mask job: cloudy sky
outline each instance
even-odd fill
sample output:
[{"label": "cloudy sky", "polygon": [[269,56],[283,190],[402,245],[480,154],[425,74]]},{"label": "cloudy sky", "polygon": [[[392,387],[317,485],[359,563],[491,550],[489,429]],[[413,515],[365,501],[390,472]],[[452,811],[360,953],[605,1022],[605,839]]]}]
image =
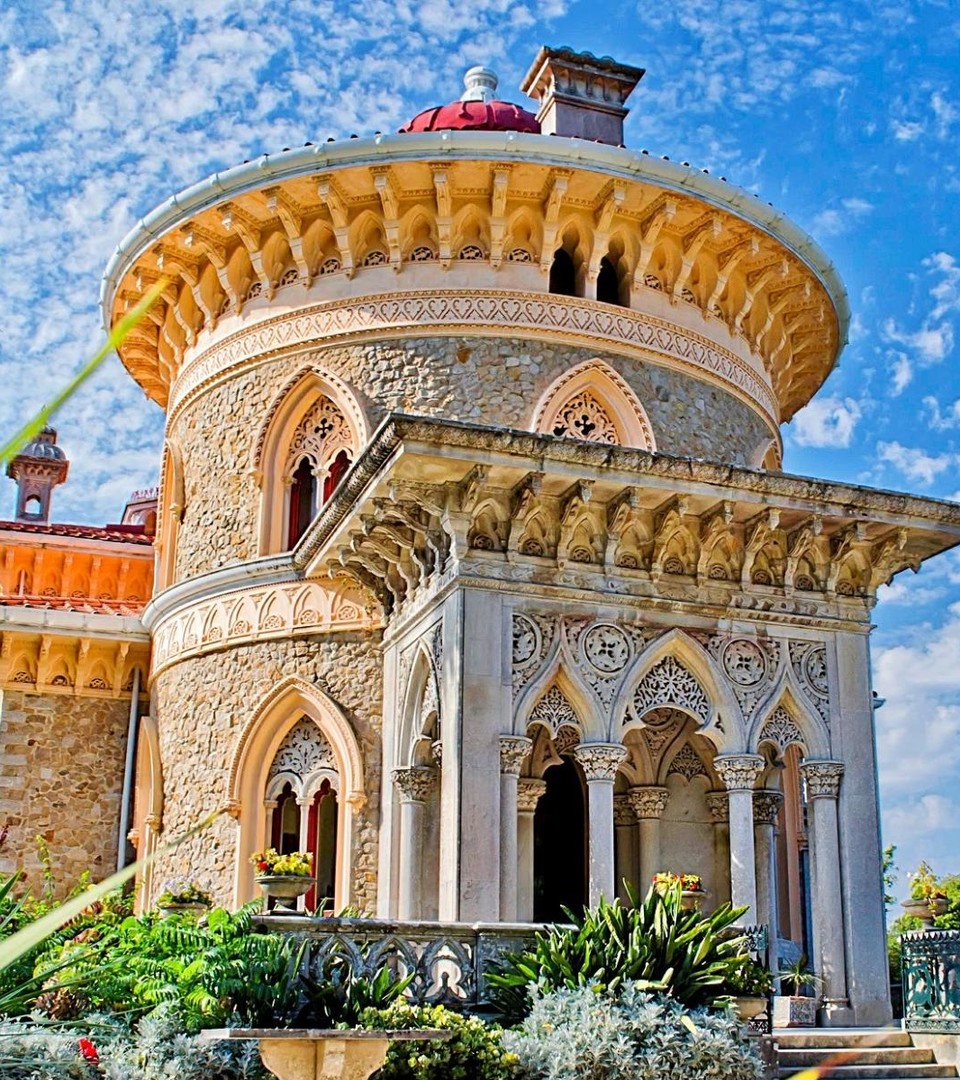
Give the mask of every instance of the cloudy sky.
[{"label": "cloudy sky", "polygon": [[[0,14],[0,336],[0,431],[10,432],[23,413],[40,405],[102,340],[97,301],[100,273],[113,248],[139,216],[174,192],[219,168],[303,142],[394,129],[420,108],[458,97],[463,69],[481,61],[498,69],[505,98],[520,100],[516,87],[540,43],[567,44],[646,67],[627,125],[627,143],[717,172],[783,210],[821,242],[847,282],[853,314],[851,340],[834,375],[785,432],[787,470],[960,499],[960,350],[960,171],[955,148],[960,137],[960,0],[685,0],[679,4],[574,0],[487,0],[483,4],[436,0],[365,0],[364,4],[315,0],[160,0],[136,6],[117,0],[7,0]],[[887,703],[878,713],[886,841],[898,843],[904,869],[926,856],[940,872],[960,871],[960,556],[947,555],[886,591],[876,611],[875,680]],[[130,490],[155,483],[163,418],[113,360],[57,420],[71,462],[71,481],[54,499],[57,519],[97,523],[116,519]],[[2,481],[0,514],[13,511],[14,484]]]}]

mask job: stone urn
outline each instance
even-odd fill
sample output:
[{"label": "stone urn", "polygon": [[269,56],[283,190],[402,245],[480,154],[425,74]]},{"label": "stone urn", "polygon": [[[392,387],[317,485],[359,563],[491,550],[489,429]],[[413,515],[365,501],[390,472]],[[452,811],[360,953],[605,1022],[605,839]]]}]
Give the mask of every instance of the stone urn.
[{"label": "stone urn", "polygon": [[273,911],[278,914],[298,914],[296,908],[288,903],[281,903],[281,901],[293,901],[306,894],[315,883],[315,878],[304,875],[258,875],[256,881],[268,901],[272,899],[275,903]]},{"label": "stone urn", "polygon": [[161,919],[166,919],[175,915],[188,915],[198,919],[209,911],[210,905],[202,902],[169,902],[158,906]]},{"label": "stone urn", "polygon": [[704,900],[707,900],[709,894],[704,890],[683,890],[681,893],[681,909],[687,911],[699,911]]},{"label": "stone urn", "polygon": [[902,901],[901,905],[906,913],[919,919],[924,929],[931,929],[935,918],[944,914],[950,905],[946,897],[933,897],[928,900],[924,899],[910,899]]},{"label": "stone urn", "polygon": [[766,1010],[767,1006],[767,999],[763,997],[744,996],[746,997],[735,997],[733,1000],[733,1006],[740,1021],[746,1023],[758,1016]]}]

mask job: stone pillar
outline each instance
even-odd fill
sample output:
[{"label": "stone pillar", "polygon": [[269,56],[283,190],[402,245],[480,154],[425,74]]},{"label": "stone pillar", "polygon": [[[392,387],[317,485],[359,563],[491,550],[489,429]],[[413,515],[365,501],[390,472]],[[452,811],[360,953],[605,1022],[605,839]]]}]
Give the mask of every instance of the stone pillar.
[{"label": "stone pillar", "polygon": [[628,754],[622,744],[584,744],[577,747],[574,753],[585,774],[588,790],[588,818],[589,830],[588,853],[589,882],[588,889],[588,905],[594,907],[602,896],[611,901],[616,894],[615,882],[614,851],[613,790],[617,770]]},{"label": "stone pillar", "polygon": [[718,755],[714,760],[714,768],[727,787],[729,811],[731,902],[734,907],[744,907],[748,909],[741,918],[744,923],[749,924],[757,922],[755,845],[754,840],[753,788],[765,765],[764,759],[756,755]]},{"label": "stone pillar", "polygon": [[421,898],[421,882],[423,871],[423,830],[424,806],[436,781],[436,770],[426,767],[412,767],[393,771],[393,780],[400,793],[399,891],[398,917],[402,922],[420,918]]},{"label": "stone pillar", "polygon": [[[841,858],[840,870],[844,896],[851,899],[844,914],[847,968],[847,990],[856,1026],[879,1026],[889,1022],[892,1014],[888,991],[884,905],[880,867],[881,847],[874,719],[868,633],[847,631],[835,634],[835,671],[829,671],[830,680],[832,757],[844,761],[844,778],[838,804]],[[826,659],[832,659],[828,649]]]},{"label": "stone pillar", "polygon": [[517,920],[518,888],[518,781],[522,763],[532,746],[532,739],[520,736],[500,736],[500,922],[512,922]]},{"label": "stone pillar", "polygon": [[727,791],[706,793],[706,802],[714,821],[714,885],[716,906],[730,901],[729,875],[730,871],[729,806]]},{"label": "stone pillar", "polygon": [[518,819],[517,832],[518,875],[517,902],[517,917],[519,921],[528,922],[533,921],[534,915],[534,828],[535,812],[538,801],[546,789],[546,783],[543,779],[523,778],[518,781],[517,800]]},{"label": "stone pillar", "polygon": [[770,969],[776,973],[778,969],[778,930],[776,852],[776,825],[784,797],[780,792],[771,790],[754,791],[754,807],[757,897],[757,921],[768,927],[768,960]]},{"label": "stone pillar", "polygon": [[616,886],[617,896],[624,905],[628,903],[626,884],[636,885],[637,869],[636,819],[626,794],[616,794],[614,798],[615,850]]},{"label": "stone pillar", "polygon": [[669,794],[667,788],[651,786],[636,786],[629,789],[628,795],[637,823],[637,841],[639,858],[638,895],[642,901],[652,886],[653,876],[664,869],[661,864],[660,820],[668,802]]},{"label": "stone pillar", "polygon": [[[811,844],[813,850],[811,895],[817,968],[823,980],[823,1020],[826,1025],[846,1025],[852,1021],[847,994],[844,931],[844,909],[841,878],[837,802],[844,765],[835,761],[804,761],[800,767],[806,786],[808,802],[812,819]],[[856,897],[849,900],[855,905]]]}]

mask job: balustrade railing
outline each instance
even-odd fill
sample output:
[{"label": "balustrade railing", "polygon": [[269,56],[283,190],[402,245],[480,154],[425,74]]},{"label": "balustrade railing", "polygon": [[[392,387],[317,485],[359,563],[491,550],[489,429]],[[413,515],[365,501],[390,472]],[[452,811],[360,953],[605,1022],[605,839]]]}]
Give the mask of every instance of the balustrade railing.
[{"label": "balustrade railing", "polygon": [[960,1033],[960,930],[921,930],[904,933],[901,938],[902,960],[902,982],[905,1026],[908,1031],[943,1033]]}]

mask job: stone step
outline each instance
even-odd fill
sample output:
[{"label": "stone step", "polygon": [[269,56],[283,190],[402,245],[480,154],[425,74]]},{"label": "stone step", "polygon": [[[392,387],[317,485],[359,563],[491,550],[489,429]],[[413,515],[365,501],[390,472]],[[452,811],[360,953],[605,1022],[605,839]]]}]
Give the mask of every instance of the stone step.
[{"label": "stone step", "polygon": [[828,1047],[847,1048],[859,1047],[864,1049],[909,1047],[913,1045],[909,1033],[899,1029],[840,1029],[818,1028],[800,1029],[775,1029],[773,1035],[781,1049],[792,1049],[807,1048],[816,1049]]},{"label": "stone step", "polygon": [[932,1050],[917,1048],[912,1046],[877,1048],[847,1047],[787,1048],[781,1045],[779,1049],[779,1059],[782,1067],[790,1067],[798,1070],[805,1067],[821,1067],[826,1063],[837,1065],[915,1065],[936,1063]]},{"label": "stone step", "polygon": [[[815,1075],[823,1080],[913,1080],[921,1078],[933,1078],[956,1077],[957,1073],[953,1065],[925,1064],[904,1064],[874,1065],[839,1065],[825,1069],[821,1066]],[[788,1080],[804,1070],[781,1065],[778,1076],[783,1080]]]}]

